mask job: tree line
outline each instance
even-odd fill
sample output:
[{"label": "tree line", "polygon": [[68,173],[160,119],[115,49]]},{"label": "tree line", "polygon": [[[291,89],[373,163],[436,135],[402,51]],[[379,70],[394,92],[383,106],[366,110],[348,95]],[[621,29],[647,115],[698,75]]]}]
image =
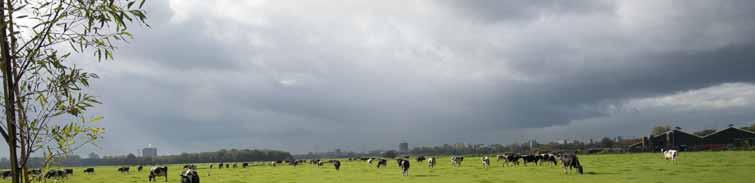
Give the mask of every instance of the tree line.
[{"label": "tree line", "polygon": [[[125,165],[135,166],[136,165],[153,165],[176,164],[201,163],[239,162],[269,161],[280,160],[287,160],[292,159],[292,155],[288,152],[276,150],[240,149],[223,149],[215,152],[183,153],[176,155],[169,155],[153,157],[138,157],[133,154],[118,156],[107,156],[99,157],[91,156],[87,158],[82,158],[77,155],[68,156],[57,161],[54,165],[63,166],[102,166]],[[38,168],[44,166],[45,158],[30,158],[29,163],[30,167]],[[8,168],[10,163],[6,157],[0,160],[0,168]]]}]

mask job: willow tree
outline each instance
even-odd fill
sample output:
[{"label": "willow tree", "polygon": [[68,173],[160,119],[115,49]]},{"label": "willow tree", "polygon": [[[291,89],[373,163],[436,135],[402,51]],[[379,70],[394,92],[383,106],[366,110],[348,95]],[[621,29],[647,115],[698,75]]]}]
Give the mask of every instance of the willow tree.
[{"label": "willow tree", "polygon": [[88,72],[77,66],[71,59],[72,54],[90,54],[99,61],[112,59],[116,44],[132,38],[127,28],[133,24],[148,26],[145,21],[146,17],[143,7],[145,0],[0,0],[0,29],[0,61],[3,83],[3,98],[2,102],[6,123],[0,126],[0,133],[7,142],[13,183],[30,182],[27,163],[32,154],[43,154],[48,163],[84,145],[94,142],[103,135],[104,130],[93,124],[103,118],[85,112],[99,103],[96,98],[88,94],[83,89],[89,86],[90,80],[98,78],[96,74]]}]

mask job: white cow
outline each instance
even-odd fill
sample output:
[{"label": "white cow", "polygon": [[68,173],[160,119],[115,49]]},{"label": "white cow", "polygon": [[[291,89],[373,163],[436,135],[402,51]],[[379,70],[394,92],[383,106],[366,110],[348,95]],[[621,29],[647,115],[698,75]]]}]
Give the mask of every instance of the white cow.
[{"label": "white cow", "polygon": [[671,149],[663,151],[664,155],[664,157],[666,160],[670,160],[675,161],[678,154],[677,150],[674,150]]}]

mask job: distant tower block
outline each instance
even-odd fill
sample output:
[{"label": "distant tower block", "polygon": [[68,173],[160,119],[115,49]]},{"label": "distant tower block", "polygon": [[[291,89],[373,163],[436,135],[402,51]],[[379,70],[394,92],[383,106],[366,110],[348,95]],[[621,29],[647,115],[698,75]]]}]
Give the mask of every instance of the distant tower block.
[{"label": "distant tower block", "polygon": [[407,142],[403,142],[399,144],[399,151],[403,153],[405,153],[409,151],[408,143]]},{"label": "distant tower block", "polygon": [[150,143],[147,148],[142,149],[142,157],[148,158],[153,157],[157,157],[157,148],[152,146]]}]

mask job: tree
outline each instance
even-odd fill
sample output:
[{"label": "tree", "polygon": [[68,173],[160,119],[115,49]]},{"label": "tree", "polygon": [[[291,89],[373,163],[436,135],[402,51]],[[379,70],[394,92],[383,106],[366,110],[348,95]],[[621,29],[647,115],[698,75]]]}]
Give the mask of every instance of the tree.
[{"label": "tree", "polygon": [[99,155],[94,152],[91,152],[88,156],[89,159],[100,159]]},{"label": "tree", "polygon": [[658,125],[660,126],[655,126],[652,130],[651,134],[654,135],[660,135],[666,132],[671,130],[671,126],[669,125]]},{"label": "tree", "polygon": [[606,148],[612,148],[614,145],[614,141],[607,137],[603,137],[600,142],[601,147]]},{"label": "tree", "polygon": [[11,170],[11,179],[13,183],[30,182],[29,175],[26,175],[30,154],[43,151],[46,161],[45,165],[66,156],[71,151],[97,140],[103,134],[103,129],[91,125],[103,118],[86,114],[86,110],[99,103],[96,99],[81,89],[89,86],[89,80],[98,78],[96,74],[86,72],[68,60],[70,55],[91,52],[99,60],[108,60],[113,59],[114,44],[132,38],[127,28],[133,22],[146,26],[146,13],[143,8],[145,0],[0,0],[0,7],[5,11],[0,11],[0,69],[3,81],[3,98],[2,102],[6,123],[0,126],[0,133],[8,145]]},{"label": "tree", "polygon": [[715,133],[718,130],[714,129],[706,129],[696,132],[692,133],[694,134],[702,137],[703,136],[707,136],[707,135]]}]

